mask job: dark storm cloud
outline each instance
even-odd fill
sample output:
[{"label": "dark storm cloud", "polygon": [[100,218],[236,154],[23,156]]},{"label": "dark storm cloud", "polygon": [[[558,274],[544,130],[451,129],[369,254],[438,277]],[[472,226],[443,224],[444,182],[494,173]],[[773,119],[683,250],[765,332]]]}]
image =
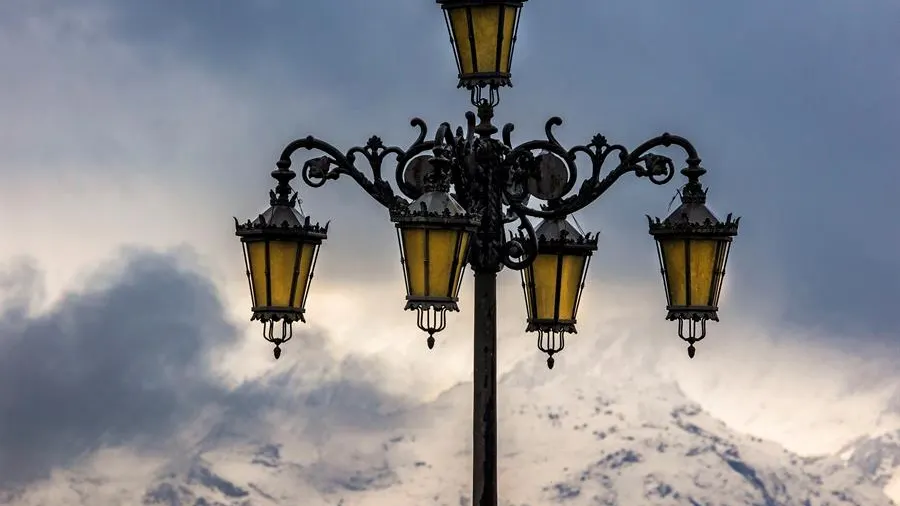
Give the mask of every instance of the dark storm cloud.
[{"label": "dark storm cloud", "polygon": [[[224,308],[209,279],[183,266],[177,256],[129,250],[117,261],[95,271],[86,289],[69,293],[48,311],[30,318],[28,307],[42,295],[40,273],[26,262],[0,272],[0,293],[5,309],[0,320],[0,490],[46,476],[53,468],[65,468],[76,459],[104,445],[130,445],[159,449],[205,408],[214,407],[226,410],[206,438],[221,443],[222,436],[259,423],[274,408],[286,410],[293,419],[307,417],[320,421],[307,427],[305,436],[320,438],[329,432],[329,423],[362,429],[379,427],[380,410],[397,408],[405,401],[379,391],[377,371],[367,359],[350,356],[338,361],[329,350],[326,336],[303,327],[285,349],[285,358],[299,364],[279,374],[246,383],[231,391],[211,377],[207,351],[234,345],[240,331],[226,320]],[[260,339],[260,353],[270,353],[266,343]]]},{"label": "dark storm cloud", "polygon": [[[164,438],[205,404],[216,400],[223,393],[208,376],[203,354],[211,347],[231,345],[238,331],[224,320],[222,306],[209,281],[178,267],[175,259],[169,256],[131,252],[111,274],[104,266],[106,281],[97,279],[90,289],[68,294],[47,313],[32,318],[23,316],[24,304],[7,311],[0,323],[0,474],[4,485],[41,476],[55,466],[66,466],[72,459],[105,443],[114,444],[134,438]],[[25,271],[18,286],[17,299],[28,300],[35,289],[34,272]]]},{"label": "dark storm cloud", "polygon": [[[557,2],[534,0],[524,10],[514,66],[515,88],[504,90],[496,122],[516,122],[515,141],[541,136],[544,119],[557,113],[567,120],[557,135],[566,144],[584,143],[597,131],[630,147],[666,130],[694,140],[709,171],[710,203],[721,214],[732,211],[745,217],[730,265],[737,281],[730,301],[735,307],[785,291],[787,319],[853,334],[861,330],[891,333],[900,329],[900,240],[893,234],[900,180],[896,175],[895,136],[900,129],[900,65],[894,55],[900,42],[900,6],[893,1],[849,2],[724,2],[697,0],[676,3],[579,0]],[[261,114],[266,119],[239,150],[261,165],[211,164],[196,171],[216,170],[228,201],[264,202],[267,172],[286,141],[314,133],[345,149],[377,133],[388,143],[404,146],[415,137],[407,118],[422,115],[433,127],[441,121],[462,122],[467,97],[455,87],[452,58],[438,7],[430,0],[307,2],[264,0],[249,2],[206,2],[93,0],[83,3],[112,9],[111,31],[149,62],[171,54],[241,86],[249,99],[262,95],[303,100],[302,90],[329,90],[341,102],[316,117],[293,117],[273,100]],[[391,229],[383,212],[347,180],[312,191],[301,187],[305,210],[316,219],[334,218],[332,237],[323,252],[320,279],[395,279],[399,274]],[[586,229],[604,225],[603,248],[594,264],[598,276],[625,276],[636,281],[658,283],[642,214],[662,214],[674,188],[652,188],[645,181],[621,181],[602,201],[578,217]]]}]

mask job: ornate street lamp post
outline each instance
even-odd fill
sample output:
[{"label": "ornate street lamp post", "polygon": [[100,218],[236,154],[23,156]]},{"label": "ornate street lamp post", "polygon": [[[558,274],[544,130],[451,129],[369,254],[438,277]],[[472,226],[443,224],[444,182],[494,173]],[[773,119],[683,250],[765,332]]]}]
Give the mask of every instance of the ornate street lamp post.
[{"label": "ornate street lamp post", "polygon": [[[290,186],[292,155],[300,149],[321,151],[325,155],[305,161],[299,174],[306,185],[315,188],[346,175],[386,208],[397,229],[408,310],[416,310],[418,326],[428,334],[428,348],[434,347],[434,334],[446,328],[446,311],[458,311],[458,292],[466,265],[474,272],[474,436],[473,506],[497,506],[496,344],[497,340],[496,275],[505,267],[522,272],[528,331],[538,333],[538,348],[548,354],[548,367],[554,367],[554,355],[563,350],[565,334],[576,332],[576,316],[590,258],[597,247],[597,236],[578,231],[566,217],[594,202],[622,176],[631,173],[660,186],[669,182],[676,172],[672,159],[650,152],[657,147],[678,146],[686,153],[686,167],[680,171],[688,180],[681,190],[682,205],[665,220],[650,220],[650,234],[656,239],[667,302],[667,320],[678,320],[678,335],[688,343],[688,356],[695,357],[695,343],[706,336],[706,321],[717,321],[718,302],[732,239],[737,233],[739,219],[720,222],[705,205],[706,193],[698,179],[706,172],[694,147],[685,138],[665,133],[629,150],[596,134],[588,144],[564,149],[551,131],[563,121],[555,116],[545,123],[546,138],[512,145],[513,124],[505,125],[498,140],[492,120],[501,87],[511,85],[510,70],[520,11],[525,0],[437,0],[444,10],[459,72],[459,87],[467,88],[478,113],[466,112],[466,130],[442,123],[430,139],[424,122],[416,117],[410,123],[420,131],[409,148],[386,146],[375,135],[363,146],[343,152],[312,135],[287,144],[271,175],[279,182],[270,195],[270,208],[253,220],[235,226],[243,244],[254,319],[262,321],[264,337],[275,345],[275,359],[281,355],[281,346],[292,337],[291,324],[305,320],[304,313],[319,247],[326,238],[327,228],[314,224],[295,209],[297,194]],[[578,178],[575,155],[585,154],[591,162],[590,174],[573,193]],[[395,183],[402,196],[398,196],[381,172],[388,155],[395,157]],[[355,166],[361,156],[373,171],[371,180]],[[517,233],[507,237],[506,226],[517,224]],[[533,199],[545,202],[537,208],[529,205]],[[530,218],[543,219],[535,229]],[[602,173],[609,159],[614,167]]]}]

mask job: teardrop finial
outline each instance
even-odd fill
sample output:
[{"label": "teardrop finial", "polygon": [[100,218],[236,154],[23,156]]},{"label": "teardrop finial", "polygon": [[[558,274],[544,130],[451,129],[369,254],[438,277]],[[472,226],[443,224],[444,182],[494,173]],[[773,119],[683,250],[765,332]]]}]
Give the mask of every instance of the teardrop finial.
[{"label": "teardrop finial", "polygon": [[688,346],[687,350],[689,358],[694,358],[696,350],[696,349],[693,344],[692,344]]},{"label": "teardrop finial", "polygon": [[275,346],[273,353],[276,360],[280,358],[281,354],[281,350],[280,346]]},{"label": "teardrop finial", "polygon": [[427,339],[427,343],[428,349],[433,349],[435,342],[433,335],[429,335],[429,336]]},{"label": "teardrop finial", "polygon": [[555,363],[555,359],[551,356],[549,358],[548,356],[547,363],[548,369],[553,369]]}]

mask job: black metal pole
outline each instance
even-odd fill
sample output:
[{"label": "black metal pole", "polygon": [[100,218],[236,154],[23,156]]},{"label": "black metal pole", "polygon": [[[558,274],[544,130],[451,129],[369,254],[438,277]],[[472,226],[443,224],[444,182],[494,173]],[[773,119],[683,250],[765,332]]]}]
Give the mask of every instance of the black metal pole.
[{"label": "black metal pole", "polygon": [[496,284],[497,272],[489,271],[475,271],[474,352],[474,399],[473,422],[473,506],[497,506],[498,502],[496,381],[497,377],[496,364],[497,320],[496,312],[497,298]]}]

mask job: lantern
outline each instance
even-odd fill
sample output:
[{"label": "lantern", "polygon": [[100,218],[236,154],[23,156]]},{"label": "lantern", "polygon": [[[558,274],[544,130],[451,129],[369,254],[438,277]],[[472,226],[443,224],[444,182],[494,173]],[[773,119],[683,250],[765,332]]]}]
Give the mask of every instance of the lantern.
[{"label": "lantern", "polygon": [[511,65],[521,6],[526,0],[437,0],[443,9],[455,56],[459,73],[459,87],[470,89],[488,86],[492,88],[511,85],[510,76]]},{"label": "lantern", "polygon": [[597,236],[584,235],[565,219],[566,218],[543,220],[535,231],[538,240],[537,253],[534,262],[521,271],[527,312],[527,332],[538,331],[538,348],[548,354],[547,364],[550,369],[554,364],[554,355],[564,348],[565,333],[576,333],[576,316],[590,259],[597,246]]},{"label": "lantern", "polygon": [[717,309],[732,239],[737,233],[740,218],[733,220],[729,213],[725,222],[720,222],[706,206],[706,191],[695,181],[687,184],[681,193],[682,204],[663,221],[658,218],[654,221],[648,217],[650,233],[656,240],[659,259],[667,300],[667,320],[678,320],[679,337],[688,342],[688,356],[693,358],[695,351],[694,343],[705,338],[707,320],[718,321]]},{"label": "lantern", "polygon": [[471,235],[477,227],[478,220],[469,215],[449,193],[449,186],[440,174],[430,174],[426,179],[423,194],[408,206],[392,209],[390,220],[396,224],[407,297],[406,310],[417,310],[417,326],[428,334],[427,344],[430,350],[434,345],[434,334],[446,328],[446,311],[459,311],[457,303],[462,276],[465,268]]},{"label": "lantern", "polygon": [[[277,360],[281,354],[280,346],[292,337],[292,323],[298,321],[305,322],[304,314],[306,302],[319,248],[327,236],[327,225],[312,224],[309,218],[296,209],[297,194],[290,189],[289,182],[296,174],[292,171],[279,169],[271,173],[279,182],[276,191],[270,192],[270,207],[254,220],[239,224],[235,217],[236,234],[241,240],[243,246],[246,272],[250,289],[252,304],[252,319],[263,322],[263,337],[275,345],[274,355]],[[281,321],[280,335],[276,333],[274,325]]]}]

